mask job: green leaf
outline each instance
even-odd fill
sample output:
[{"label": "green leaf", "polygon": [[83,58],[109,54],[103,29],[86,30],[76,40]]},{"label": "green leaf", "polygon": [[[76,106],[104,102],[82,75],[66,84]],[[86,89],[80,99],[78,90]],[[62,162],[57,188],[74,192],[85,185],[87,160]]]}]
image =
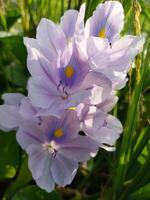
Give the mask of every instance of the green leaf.
[{"label": "green leaf", "polygon": [[131,146],[133,138],[133,135],[137,127],[139,111],[139,104],[142,90],[145,76],[146,74],[146,66],[150,65],[149,64],[149,58],[150,46],[148,46],[147,54],[146,54],[145,58],[145,62],[142,63],[141,70],[141,76],[140,81],[137,82],[133,91],[128,110],[126,124],[125,122],[125,127],[124,131],[123,138],[121,146],[119,158],[117,171],[117,175],[114,180],[115,182],[115,195],[118,195],[118,197],[121,193],[123,183],[125,180],[127,172],[131,157],[131,151],[133,147]]},{"label": "green leaf", "polygon": [[[138,158],[138,161],[142,164],[145,162],[145,158],[147,154],[146,144],[149,142],[150,136],[150,127],[146,127],[144,128],[143,128],[141,132],[138,136],[138,138],[136,138],[136,144],[133,150],[130,162],[130,166],[129,167],[131,172],[132,165],[133,167],[134,165],[134,164],[137,160]],[[143,161],[143,154],[144,156],[144,162]]]},{"label": "green leaf", "polygon": [[18,170],[19,160],[19,147],[17,143],[15,138],[15,134],[11,133],[6,133],[0,132],[0,181],[1,181],[7,178],[13,178],[16,174],[17,168]]},{"label": "green leaf", "polygon": [[5,200],[8,200],[12,198],[17,191],[28,185],[28,184],[32,179],[31,173],[30,172],[28,168],[28,159],[26,154],[22,154],[21,161],[21,165],[20,169],[16,178],[9,186],[5,192],[3,196]]},{"label": "green leaf", "polygon": [[20,62],[24,67],[26,64],[26,56],[27,54],[26,49],[23,43],[23,37],[20,35],[14,35],[9,32],[2,32],[1,30],[0,35],[0,42],[2,42],[5,47],[7,47],[8,50],[11,51],[11,52]]},{"label": "green leaf", "polygon": [[132,8],[133,2],[133,0],[123,0],[122,2],[125,14],[125,15],[129,15],[128,14]]},{"label": "green leaf", "polygon": [[145,89],[150,88],[150,66],[147,66],[147,72],[144,82],[144,84],[143,88]]},{"label": "green leaf", "polygon": [[54,191],[50,193],[45,192],[45,191],[40,189],[36,186],[32,185],[34,186],[29,186],[23,189],[16,193],[14,197],[13,196],[12,200],[32,200],[36,199],[37,200],[61,200],[61,198],[58,192],[56,191]]},{"label": "green leaf", "polygon": [[149,200],[150,198],[150,183],[146,185],[135,192],[131,194],[128,198],[128,200]]},{"label": "green leaf", "polygon": [[[23,43],[23,37],[21,36],[15,36],[8,32],[2,32],[1,30],[0,35],[0,41],[2,45],[3,48],[0,49],[0,53],[1,55],[5,55],[3,59],[4,59],[3,63],[1,65],[1,69],[2,69],[6,79],[8,81],[12,84],[14,84],[18,86],[25,87],[27,80],[27,71],[25,67],[26,65],[26,51],[25,47]],[[7,52],[7,57],[5,53],[5,52]],[[5,67],[3,66],[4,64],[5,66]]]},{"label": "green leaf", "polygon": [[5,66],[7,67],[4,69],[5,75],[7,80],[11,82],[11,83],[16,85],[17,86],[25,87],[26,86],[27,78],[25,75],[23,66],[18,63],[17,62],[14,66],[13,62],[12,65]]},{"label": "green leaf", "polygon": [[[149,155],[148,154],[148,150],[146,144],[143,150],[138,158],[138,162],[142,165],[144,164]],[[148,138],[147,142],[148,144],[150,140]],[[150,133],[149,131],[148,135]]]}]

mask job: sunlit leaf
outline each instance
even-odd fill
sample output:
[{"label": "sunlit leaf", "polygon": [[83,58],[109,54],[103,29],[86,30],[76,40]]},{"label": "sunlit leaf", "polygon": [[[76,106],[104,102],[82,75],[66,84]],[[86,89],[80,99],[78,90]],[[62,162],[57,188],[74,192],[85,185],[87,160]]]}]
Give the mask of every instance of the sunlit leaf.
[{"label": "sunlit leaf", "polygon": [[128,200],[149,200],[150,198],[150,183],[146,185],[135,192],[131,194],[128,198]]}]

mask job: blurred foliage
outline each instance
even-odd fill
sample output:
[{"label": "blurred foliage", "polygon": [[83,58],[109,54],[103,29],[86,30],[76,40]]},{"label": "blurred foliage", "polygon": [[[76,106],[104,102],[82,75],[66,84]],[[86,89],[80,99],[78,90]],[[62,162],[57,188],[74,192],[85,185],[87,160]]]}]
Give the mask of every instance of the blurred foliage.
[{"label": "blurred foliage", "polygon": [[[32,178],[27,166],[27,158],[16,142],[15,137],[15,133],[0,133],[0,199],[7,200],[27,200],[34,199],[41,200],[52,199],[88,200],[150,200],[150,125],[150,60],[149,62],[150,52],[149,38],[150,34],[150,0],[121,0],[125,11],[125,25],[122,34],[142,34],[146,39],[143,54],[137,57],[132,69],[129,73],[129,80],[127,86],[118,92],[119,102],[112,112],[121,120],[124,127],[124,133],[117,143],[117,148],[116,152],[107,152],[101,149],[96,157],[80,167],[79,171],[72,184],[65,188],[56,188],[56,191],[49,194],[38,188]],[[98,3],[105,1],[100,0],[36,0],[0,0],[0,94],[7,92],[22,92],[26,95],[26,85],[29,75],[26,66],[26,50],[23,41],[23,36],[31,36],[35,37],[36,32],[36,27],[42,17],[50,18],[56,22],[59,22],[61,15],[68,9],[73,8],[78,9],[83,2],[86,2],[86,19],[91,16]]]},{"label": "blurred foliage", "polygon": [[6,179],[10,179],[14,177],[16,174],[17,169],[18,171],[19,163],[19,150],[18,145],[16,141],[15,136],[13,133],[6,134],[0,133],[0,148],[1,146],[0,155],[0,181],[2,181]]},{"label": "blurred foliage", "polygon": [[23,189],[16,193],[14,197],[13,196],[12,200],[26,200],[24,199],[32,200],[36,198],[36,200],[47,199],[54,200],[58,199],[56,200],[61,200],[61,198],[58,192],[55,191],[50,193],[50,194],[47,193],[41,190],[35,186],[33,185],[34,186],[29,186]]}]

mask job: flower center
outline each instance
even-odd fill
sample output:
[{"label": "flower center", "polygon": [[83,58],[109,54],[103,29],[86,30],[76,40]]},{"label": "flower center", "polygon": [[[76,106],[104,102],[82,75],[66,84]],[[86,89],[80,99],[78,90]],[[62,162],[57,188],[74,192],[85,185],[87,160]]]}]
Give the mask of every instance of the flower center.
[{"label": "flower center", "polygon": [[57,89],[59,92],[62,98],[63,99],[67,99],[69,94],[68,95],[67,89],[67,85],[64,85],[62,81],[62,79],[58,85],[57,84]]},{"label": "flower center", "polygon": [[54,132],[54,136],[58,138],[62,137],[64,134],[61,128],[57,128]]},{"label": "flower center", "polygon": [[45,143],[41,145],[43,146],[42,147],[44,151],[46,151],[54,157],[56,156],[57,150],[53,147],[52,146],[50,143]]},{"label": "flower center", "polygon": [[65,69],[65,74],[67,78],[71,78],[74,74],[74,70],[72,66],[67,66]]},{"label": "flower center", "polygon": [[101,28],[98,34],[98,37],[105,38],[106,36],[106,32],[105,28]]}]

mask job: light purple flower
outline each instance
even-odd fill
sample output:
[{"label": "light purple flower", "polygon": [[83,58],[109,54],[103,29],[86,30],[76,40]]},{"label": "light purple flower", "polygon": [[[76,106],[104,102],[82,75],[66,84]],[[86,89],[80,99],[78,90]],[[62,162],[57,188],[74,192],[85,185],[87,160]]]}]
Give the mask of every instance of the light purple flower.
[{"label": "light purple flower", "polygon": [[142,51],[143,46],[144,42],[144,38],[142,37],[130,36],[129,35],[118,39],[113,43],[111,49],[108,42],[109,41],[96,37],[90,37],[87,41],[87,56],[89,59],[90,65],[92,70],[102,73],[108,77],[112,82],[113,88],[114,90],[119,89],[125,86],[127,79],[126,77],[132,63],[136,55]]},{"label": "light purple flower", "polygon": [[72,39],[76,41],[77,42],[79,42],[84,39],[84,24],[85,8],[85,3],[81,5],[79,12],[76,10],[70,9],[72,10],[67,10],[61,18],[60,25],[64,33],[67,40],[70,41]]},{"label": "light purple flower", "polygon": [[59,55],[63,56],[64,52],[68,51],[68,54],[70,50],[68,48],[69,44],[73,41],[79,42],[83,36],[84,26],[84,21],[85,5],[84,3],[81,7],[79,12],[76,10],[69,10],[65,12],[64,16],[62,16],[61,21],[59,25],[54,23],[54,22],[45,18],[41,19],[41,20],[37,28],[36,39],[24,37],[24,42],[27,48],[28,53],[27,62],[28,69],[32,76],[43,75],[51,73],[52,70],[54,74],[54,68],[56,64],[55,65],[58,55]]},{"label": "light purple flower", "polygon": [[[7,131],[13,130],[17,130],[17,141],[28,154],[29,158],[29,168],[36,183],[42,188],[49,192],[53,190],[56,185],[61,186],[65,186],[71,183],[77,171],[79,162],[86,161],[94,154],[95,155],[99,147],[109,150],[114,150],[113,146],[122,132],[122,125],[118,119],[107,113],[113,108],[117,101],[115,94],[115,90],[123,87],[127,80],[126,76],[130,66],[134,58],[143,48],[144,41],[143,37],[127,36],[120,38],[120,33],[123,27],[124,16],[122,5],[116,1],[108,1],[103,4],[98,5],[92,17],[88,19],[84,29],[85,4],[82,5],[79,11],[73,10],[66,11],[59,24],[55,24],[50,20],[46,19],[42,19],[37,28],[36,39],[28,38],[24,38],[24,42],[27,48],[28,53],[27,64],[31,77],[28,83],[28,97],[18,94],[3,94],[4,104],[0,106],[0,129]],[[78,135],[80,130],[84,132],[85,136]]]},{"label": "light purple flower", "polygon": [[92,153],[96,153],[99,147],[92,140],[85,136],[80,136],[78,133],[80,129],[80,124],[79,120],[75,111],[66,111],[63,116],[59,119],[55,117],[46,117],[40,126],[35,123],[24,123],[17,133],[17,140],[21,147],[26,150],[29,156],[29,167],[36,182],[39,186],[49,192],[53,190],[56,184],[60,186],[64,186],[71,183],[77,171],[78,166],[78,162],[85,161],[89,159]]},{"label": "light purple flower", "polygon": [[107,38],[109,42],[110,43],[111,43],[117,38],[118,38],[121,31],[123,27],[124,23],[124,11],[121,3],[117,1],[107,1],[103,4],[99,4],[91,17],[87,20],[85,27],[85,35],[86,37],[91,36],[103,38]]},{"label": "light purple flower", "polygon": [[127,81],[126,77],[135,56],[142,51],[143,46],[144,42],[144,37],[132,36],[128,35],[120,38],[120,33],[122,30],[124,23],[124,13],[123,8],[120,2],[116,1],[107,1],[103,4],[99,4],[93,14],[87,21],[85,27],[85,47],[84,51],[86,51],[90,63],[91,69],[97,72],[100,72],[107,76],[112,82],[114,90],[123,88]]},{"label": "light purple flower", "polygon": [[5,131],[18,130],[18,129],[22,124],[23,121],[27,121],[31,120],[37,122],[35,123],[40,123],[40,121],[41,121],[39,117],[36,117],[36,114],[38,110],[38,108],[32,106],[32,105],[28,97],[26,97],[23,95],[19,93],[7,93],[3,95],[2,98],[4,100],[4,104],[2,105],[0,105],[0,129]]},{"label": "light purple flower", "polygon": [[96,104],[97,109],[99,109],[103,112],[107,113],[111,111],[116,104],[118,100],[118,96],[116,96],[116,92],[112,90],[112,91],[105,101],[104,101],[101,103],[97,105]]},{"label": "light purple flower", "polygon": [[[31,100],[32,104],[40,108],[38,115],[51,115],[60,116],[66,108],[77,106],[80,103],[87,98],[91,99],[90,100],[91,104],[99,104],[107,97],[111,90],[111,81],[100,73],[92,72],[89,65],[88,61],[80,51],[79,47],[74,43],[71,44],[73,45],[68,47],[69,51],[65,51],[63,56],[58,57],[58,58],[55,62],[54,66],[48,65],[48,61],[45,56],[40,56],[34,60],[34,64],[29,67],[34,69],[37,62],[37,68],[36,72],[41,75],[35,75],[30,78],[28,87],[29,91],[29,96]],[[34,49],[31,49],[32,53],[34,53]],[[39,73],[37,72],[39,69]]]},{"label": "light purple flower", "polygon": [[[115,117],[111,115],[106,113],[107,112],[101,111],[105,108],[107,111],[108,109],[108,107],[107,106],[107,110],[104,105],[99,105],[99,109],[95,106],[90,106],[87,104],[81,104],[77,107],[77,111],[81,124],[81,129],[85,134],[99,145],[99,147],[101,147],[109,151],[114,150],[114,147],[111,146],[114,145],[116,141],[119,137],[123,130],[120,121]],[[107,101],[108,102],[109,98]]]},{"label": "light purple flower", "polygon": [[19,106],[22,98],[24,98],[25,97],[21,94],[17,93],[12,93],[8,94],[8,93],[2,96],[3,101],[4,99],[4,105],[0,105],[0,129],[5,131],[16,130],[17,130],[18,126],[18,123],[19,125],[21,121],[19,113]]}]

